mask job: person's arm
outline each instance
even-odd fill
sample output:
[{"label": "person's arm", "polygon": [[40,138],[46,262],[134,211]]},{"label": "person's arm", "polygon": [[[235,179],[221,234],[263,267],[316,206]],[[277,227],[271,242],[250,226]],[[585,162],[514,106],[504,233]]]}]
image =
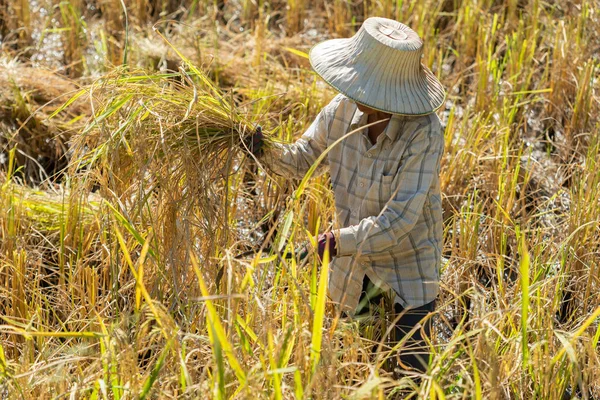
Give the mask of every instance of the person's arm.
[{"label": "person's arm", "polygon": [[[299,179],[303,178],[313,164],[321,154],[327,147],[328,136],[335,113],[342,96],[337,96],[325,107],[321,111],[305,133],[294,143],[287,144],[275,143],[271,149],[265,151],[265,153],[260,160],[265,162],[271,171],[279,175]],[[323,171],[328,159],[324,159],[320,164],[317,170],[317,174]]]},{"label": "person's arm", "polygon": [[[396,245],[405,239],[416,223],[422,213],[424,204],[435,177],[439,172],[439,164],[444,145],[443,136],[439,131],[438,126],[427,126],[416,132],[403,155],[399,169],[393,180],[393,190],[391,198],[382,213],[377,216],[371,216],[363,219],[357,224],[333,232],[336,237],[337,256],[368,255],[385,251]],[[429,132],[432,128],[436,132]]]}]

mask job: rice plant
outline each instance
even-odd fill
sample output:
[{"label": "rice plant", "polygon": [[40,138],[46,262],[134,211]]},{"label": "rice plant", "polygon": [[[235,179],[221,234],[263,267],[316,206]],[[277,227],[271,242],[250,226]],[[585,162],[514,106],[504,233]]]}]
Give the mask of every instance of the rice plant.
[{"label": "rice plant", "polygon": [[[0,394],[7,398],[296,398],[435,398],[550,399],[599,397],[600,330],[598,162],[599,158],[598,6],[593,2],[488,1],[254,1],[56,1],[11,2],[0,6],[0,279]],[[327,174],[298,182],[278,176],[247,152],[247,138],[261,124],[269,145],[298,137],[335,93],[312,73],[305,54],[317,41],[352,35],[367,16],[396,18],[414,28],[425,41],[425,62],[443,82],[450,94],[440,115],[446,127],[441,179],[444,214],[444,262],[428,372],[419,384],[408,378],[396,379],[382,367],[390,349],[378,341],[382,325],[362,327],[355,321],[341,317],[325,295],[329,265],[312,256],[301,260],[297,250],[331,225],[335,215]]]}]

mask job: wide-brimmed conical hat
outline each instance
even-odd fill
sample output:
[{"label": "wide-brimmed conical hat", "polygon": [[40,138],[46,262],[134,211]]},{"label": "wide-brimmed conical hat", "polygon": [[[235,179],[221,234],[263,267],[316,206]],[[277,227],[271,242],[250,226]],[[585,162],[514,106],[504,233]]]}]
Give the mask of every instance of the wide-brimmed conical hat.
[{"label": "wide-brimmed conical hat", "polygon": [[334,39],[319,43],[311,49],[309,56],[312,67],[323,79],[338,91],[355,101],[371,108],[390,113],[406,115],[422,115],[432,113],[444,103],[445,93],[442,85],[432,72],[421,64],[423,49],[423,43],[417,33],[402,23],[389,19],[373,17],[365,20],[358,32],[349,39]]}]

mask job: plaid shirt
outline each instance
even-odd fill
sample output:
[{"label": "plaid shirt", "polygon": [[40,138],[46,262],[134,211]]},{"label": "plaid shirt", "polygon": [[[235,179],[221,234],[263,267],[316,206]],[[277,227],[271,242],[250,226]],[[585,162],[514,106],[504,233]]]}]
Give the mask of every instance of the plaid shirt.
[{"label": "plaid shirt", "polygon": [[[367,128],[353,134],[331,149],[319,167],[320,172],[329,167],[337,214],[333,233],[336,238],[337,256],[332,260],[329,282],[329,293],[333,301],[339,303],[351,315],[358,305],[365,273],[375,284],[385,289],[393,289],[396,295],[395,301],[404,307],[418,307],[434,300],[438,294],[442,241],[442,212],[439,182],[440,161],[445,144],[440,121],[436,114],[412,117],[393,115],[374,146],[367,135]],[[323,151],[342,136],[367,123],[367,115],[359,111],[355,102],[339,94],[320,113],[302,137],[292,144],[280,144],[265,155],[265,161],[277,174],[301,179]]]}]

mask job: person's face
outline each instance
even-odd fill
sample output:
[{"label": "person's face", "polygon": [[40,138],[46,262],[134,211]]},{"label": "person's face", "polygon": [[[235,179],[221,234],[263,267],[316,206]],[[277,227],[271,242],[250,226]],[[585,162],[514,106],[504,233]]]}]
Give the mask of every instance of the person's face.
[{"label": "person's face", "polygon": [[377,112],[378,111],[373,109],[358,103],[356,103],[359,110],[365,114],[370,115],[377,113]]}]

